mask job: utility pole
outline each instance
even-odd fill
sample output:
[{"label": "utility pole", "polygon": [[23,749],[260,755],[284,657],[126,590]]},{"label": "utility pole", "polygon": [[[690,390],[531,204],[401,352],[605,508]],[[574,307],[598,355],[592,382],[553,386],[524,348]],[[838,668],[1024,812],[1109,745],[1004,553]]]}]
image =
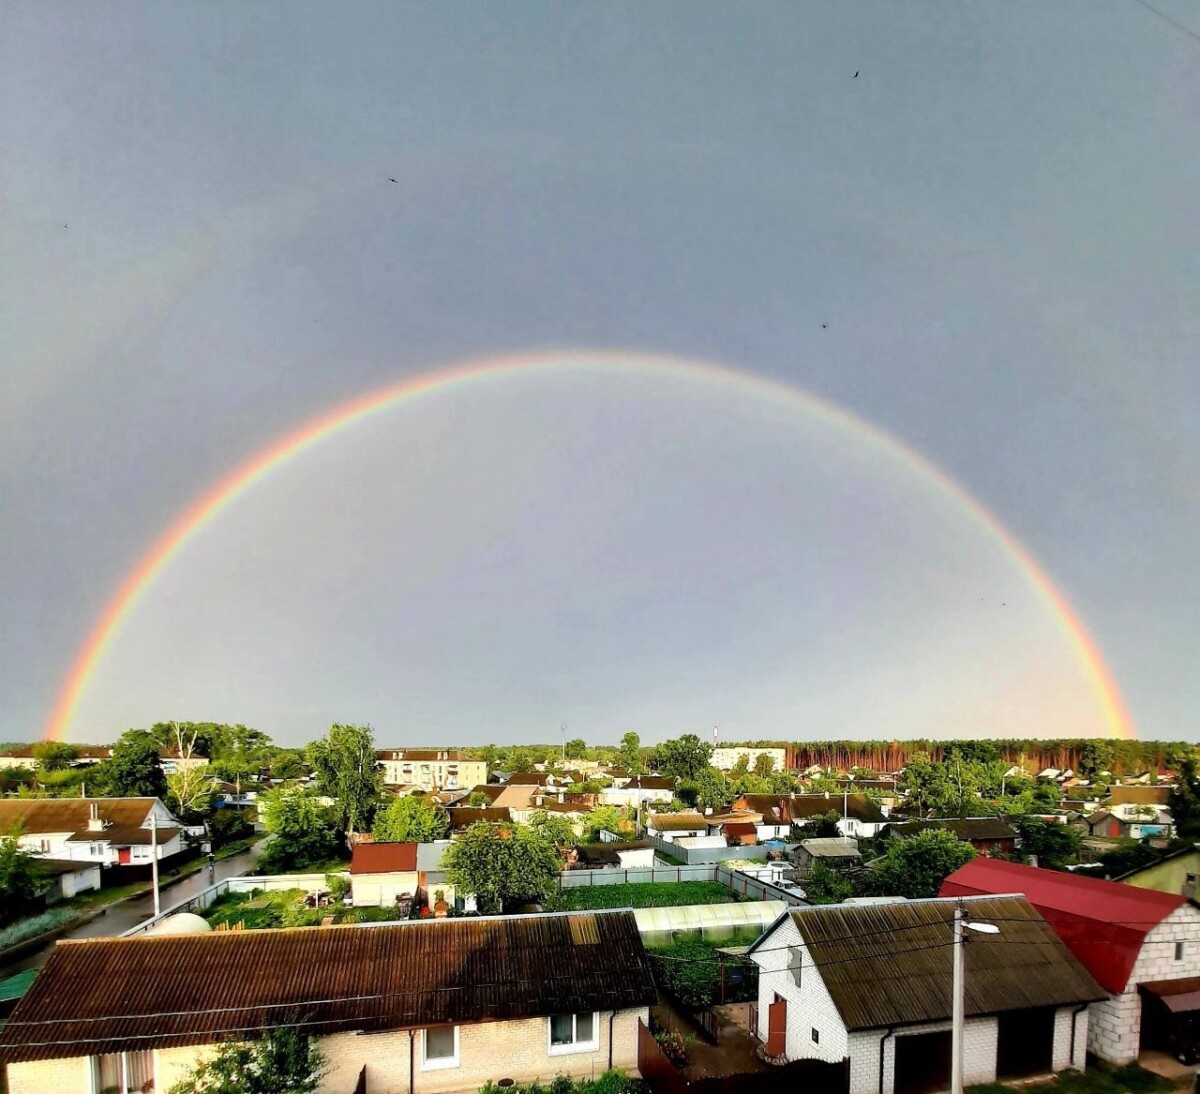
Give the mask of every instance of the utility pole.
[{"label": "utility pole", "polygon": [[993,924],[972,921],[965,916],[961,902],[954,908],[953,929],[952,1041],[952,1057],[951,1094],[964,1094],[964,1070],[965,982],[964,947],[966,939],[964,928],[982,934],[999,934],[999,928]]},{"label": "utility pole", "polygon": [[566,766],[566,756],[565,752],[566,736],[566,732],[568,727],[567,723],[562,723],[560,727],[562,746],[562,762],[564,770]]},{"label": "utility pole", "polygon": [[160,914],[160,903],[157,836],[157,818],[152,809],[150,816],[151,844],[151,857],[153,900],[155,918]]}]

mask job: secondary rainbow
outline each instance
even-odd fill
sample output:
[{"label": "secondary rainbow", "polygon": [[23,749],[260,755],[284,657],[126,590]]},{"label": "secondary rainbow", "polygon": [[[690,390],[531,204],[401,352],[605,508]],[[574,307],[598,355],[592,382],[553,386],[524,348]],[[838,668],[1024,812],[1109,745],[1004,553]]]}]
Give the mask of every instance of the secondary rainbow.
[{"label": "secondary rainbow", "polygon": [[483,359],[410,378],[352,400],[295,429],[229,473],[181,513],[125,579],[90,632],[57,699],[45,736],[63,740],[73,721],[79,703],[102,658],[133,609],[158,576],[193,537],[241,495],[278,468],[320,442],[396,404],[473,383],[501,381],[506,378],[565,369],[581,369],[672,374],[686,380],[749,389],[776,401],[782,400],[842,430],[908,468],[957,503],[1005,549],[1052,612],[1076,654],[1100,701],[1108,731],[1113,737],[1136,738],[1134,724],[1100,652],[1065,597],[1022,544],[982,504],[934,464],[886,432],[831,403],[779,382],[705,362],[631,353],[563,351]]}]

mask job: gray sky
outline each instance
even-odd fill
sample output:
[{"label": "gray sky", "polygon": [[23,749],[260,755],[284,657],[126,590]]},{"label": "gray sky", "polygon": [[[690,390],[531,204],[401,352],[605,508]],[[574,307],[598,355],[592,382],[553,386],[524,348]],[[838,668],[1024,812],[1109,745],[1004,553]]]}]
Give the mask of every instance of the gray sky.
[{"label": "gray sky", "polygon": [[[4,739],[39,735],[82,643],[119,584],[173,518],[217,479],[283,433],[348,398],[471,357],[561,346],[699,357],[800,387],[892,433],[978,497],[1041,563],[1098,643],[1143,736],[1197,739],[1200,370],[1200,42],[1139,3],[1037,3],[1021,4],[583,5],[10,4],[0,40],[0,320]],[[1060,628],[996,540],[934,489],[859,443],[759,396],[646,371],[493,382],[396,408],[325,442],[247,492],[191,542],[141,600],[84,693],[71,737],[91,740],[166,717],[250,721],[288,743],[317,735],[332,719],[370,721],[387,742],[554,740],[560,723],[597,742],[635,728],[648,740],[721,722],[726,737],[1100,732],[1097,700]],[[1161,13],[1200,31],[1190,4],[1157,0]]]}]

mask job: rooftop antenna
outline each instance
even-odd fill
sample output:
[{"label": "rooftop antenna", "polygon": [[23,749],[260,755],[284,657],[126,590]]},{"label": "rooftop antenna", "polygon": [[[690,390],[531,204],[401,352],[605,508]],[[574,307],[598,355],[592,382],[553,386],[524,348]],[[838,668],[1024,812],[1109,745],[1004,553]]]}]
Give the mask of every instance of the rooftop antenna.
[{"label": "rooftop antenna", "polygon": [[718,724],[714,722],[713,729],[713,744],[714,750],[718,745]]}]

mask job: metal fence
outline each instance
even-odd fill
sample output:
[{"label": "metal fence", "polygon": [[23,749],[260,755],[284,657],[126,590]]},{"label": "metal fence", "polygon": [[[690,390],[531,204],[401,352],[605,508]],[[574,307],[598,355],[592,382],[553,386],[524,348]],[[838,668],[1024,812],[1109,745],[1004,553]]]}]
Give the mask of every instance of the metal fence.
[{"label": "metal fence", "polygon": [[737,893],[750,898],[760,900],[781,900],[793,906],[803,906],[807,904],[805,900],[792,891],[786,890],[760,878],[756,878],[742,872],[721,866],[713,867],[714,879]]},{"label": "metal fence", "polygon": [[766,861],[769,849],[762,844],[690,848],[681,847],[677,842],[669,841],[648,832],[645,837],[661,853],[675,859],[682,859],[688,866],[705,865],[712,866],[724,860],[739,860]]},{"label": "metal fence", "polygon": [[594,886],[691,881],[714,881],[714,867],[710,865],[680,866],[662,866],[652,867],[615,868],[588,870],[573,870],[560,873],[558,879],[558,889]]}]

